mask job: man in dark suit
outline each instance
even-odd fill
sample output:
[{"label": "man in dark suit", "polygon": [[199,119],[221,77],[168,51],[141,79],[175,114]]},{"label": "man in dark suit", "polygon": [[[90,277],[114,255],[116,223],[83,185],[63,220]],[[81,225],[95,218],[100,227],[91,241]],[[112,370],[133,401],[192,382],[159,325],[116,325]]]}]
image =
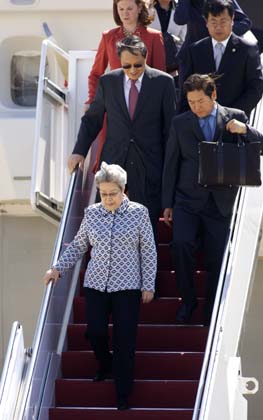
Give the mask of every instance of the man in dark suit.
[{"label": "man in dark suit", "polygon": [[165,144],[168,137],[171,121],[175,113],[175,91],[173,78],[165,73],[147,66],[146,61],[147,50],[144,43],[136,35],[126,38],[117,44],[117,48],[122,68],[109,72],[101,77],[95,98],[82,118],[77,141],[72,154],[69,159],[69,168],[71,172],[78,164],[82,165],[92,143],[101,129],[105,113],[107,113],[107,129],[106,138],[101,156],[101,161],[105,161],[110,164],[119,164],[127,171],[128,183],[128,193],[131,200],[144,204],[148,207],[152,223],[156,235],[156,224],[161,208],[161,184]]},{"label": "man in dark suit", "polygon": [[[186,49],[181,61],[180,74],[180,84],[181,88],[188,76],[194,73],[206,74],[213,73],[220,75],[217,82],[217,94],[218,100],[221,105],[233,107],[245,111],[248,116],[261,98],[263,90],[263,83],[262,72],[258,48],[256,44],[253,45],[232,33],[232,28],[234,16],[234,10],[231,0],[213,0],[205,4],[204,11],[204,15],[206,19],[208,31],[210,36],[190,45]],[[188,109],[187,101],[181,89],[181,100],[179,106],[179,113]]]},{"label": "man in dark suit", "polygon": [[220,106],[216,101],[216,92],[215,81],[208,75],[193,74],[187,79],[184,86],[189,105],[191,110],[175,117],[172,122],[171,129],[166,149],[163,179],[163,198],[164,216],[166,223],[173,219],[173,233],[172,252],[177,280],[183,303],[177,314],[177,322],[188,322],[197,303],[193,278],[195,267],[195,252],[201,235],[204,248],[205,266],[207,273],[207,297],[205,309],[205,323],[208,324],[211,316],[220,270],[234,202],[238,189],[237,187],[206,188],[198,184],[198,143],[205,139],[209,141],[218,139],[222,132],[224,141],[236,142],[235,132],[242,135],[249,141],[263,141],[263,135],[247,125],[247,118],[244,112],[239,110]]},{"label": "man in dark suit", "polygon": [[[182,46],[181,54],[187,46],[209,35],[206,24],[206,21],[203,15],[203,11],[205,0],[178,0],[175,11],[174,16],[175,23],[179,25],[187,24],[187,31],[186,35],[185,40]],[[236,0],[232,0],[234,11],[233,31],[236,35],[241,36],[250,29],[251,29],[252,23],[251,21],[241,8]]]}]

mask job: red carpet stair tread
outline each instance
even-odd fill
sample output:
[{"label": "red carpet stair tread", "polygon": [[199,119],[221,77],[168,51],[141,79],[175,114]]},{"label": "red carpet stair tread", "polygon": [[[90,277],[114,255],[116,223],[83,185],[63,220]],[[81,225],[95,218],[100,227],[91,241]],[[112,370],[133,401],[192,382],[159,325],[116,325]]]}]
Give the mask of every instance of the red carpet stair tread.
[{"label": "red carpet stair tread", "polygon": [[[121,411],[116,410],[115,391],[113,381],[109,380],[97,383],[91,382],[97,367],[94,356],[84,335],[86,327],[85,322],[85,305],[82,284],[80,288],[80,295],[75,298],[73,310],[74,320],[68,327],[68,348],[62,355],[61,369],[62,377],[55,382],[55,407],[49,410],[49,420],[109,420],[116,419],[127,420],[131,419],[140,420],[191,420],[204,354],[208,331],[202,324],[203,320],[204,290],[205,275],[203,268],[202,259],[198,256],[198,270],[195,277],[195,282],[198,293],[198,306],[189,325],[176,325],[175,320],[175,313],[180,304],[180,299],[175,280],[175,275],[172,270],[169,243],[171,239],[171,231],[160,219],[159,226],[160,244],[158,248],[159,272],[158,270],[159,298],[150,304],[141,306],[140,321],[138,331],[134,390],[130,400],[131,410]],[[83,279],[83,272],[80,277],[81,284]],[[110,337],[112,328],[110,324]]]},{"label": "red carpet stair tread", "polygon": [[193,410],[189,410],[187,409],[183,410],[171,409],[157,409],[153,410],[145,409],[134,409],[123,411],[118,411],[114,409],[79,408],[75,409],[71,408],[56,408],[50,410],[50,420],[58,420],[56,419],[71,420],[117,420],[192,420]]}]

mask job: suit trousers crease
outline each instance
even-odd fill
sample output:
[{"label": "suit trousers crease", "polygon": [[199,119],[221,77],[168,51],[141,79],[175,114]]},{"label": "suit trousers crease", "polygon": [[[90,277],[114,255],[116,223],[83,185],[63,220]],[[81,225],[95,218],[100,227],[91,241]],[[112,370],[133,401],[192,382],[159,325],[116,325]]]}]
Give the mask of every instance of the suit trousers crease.
[{"label": "suit trousers crease", "polygon": [[205,269],[207,273],[206,278],[206,301],[205,312],[207,316],[211,315],[219,277],[223,255],[229,230],[231,215],[225,217],[219,211],[214,201],[212,194],[210,194],[207,203],[198,211],[194,211],[181,207],[175,205],[173,213],[173,231],[172,254],[177,284],[184,303],[192,303],[196,298],[196,293],[194,283],[194,273],[196,269],[196,262],[195,257],[197,249],[201,247],[204,252],[204,257]]},{"label": "suit trousers crease", "polygon": [[108,326],[110,314],[112,314],[112,321],[113,325],[112,340],[113,357],[112,357],[114,377],[117,395],[119,397],[127,397],[132,391],[136,341],[141,295],[141,290],[127,290],[108,293],[109,292],[102,292],[89,288],[85,288],[87,329],[91,346],[100,365],[98,366],[107,368],[111,362],[111,355],[109,351],[109,345]]},{"label": "suit trousers crease", "polygon": [[[161,211],[161,183],[155,182],[151,184],[149,175],[147,172],[147,168],[144,155],[135,141],[130,144],[128,156],[124,166],[124,168],[127,172],[127,193],[131,201],[134,201],[144,205],[148,208],[150,220],[151,220],[156,246],[158,243],[157,230],[157,226]],[[159,175],[159,180],[161,180],[161,171]]]}]

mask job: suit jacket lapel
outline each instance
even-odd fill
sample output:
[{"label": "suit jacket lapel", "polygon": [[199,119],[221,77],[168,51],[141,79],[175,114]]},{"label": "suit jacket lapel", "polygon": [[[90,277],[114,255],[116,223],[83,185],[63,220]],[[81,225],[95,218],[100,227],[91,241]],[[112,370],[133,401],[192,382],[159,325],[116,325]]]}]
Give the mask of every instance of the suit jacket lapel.
[{"label": "suit jacket lapel", "polygon": [[119,98],[119,101],[121,110],[128,119],[130,120],[129,110],[128,110],[125,98],[124,91],[124,73],[122,70],[117,80],[117,84],[116,89],[117,90],[116,94],[116,98]]},{"label": "suit jacket lapel", "polygon": [[142,85],[140,90],[136,107],[133,120],[135,120],[137,116],[140,112],[143,107],[144,104],[147,99],[148,96],[151,91],[151,71],[149,67],[147,66],[146,66],[144,74],[142,81]]},{"label": "suit jacket lapel", "polygon": [[[218,141],[220,137],[225,129],[226,124],[229,120],[230,118],[228,113],[226,109],[218,104],[217,118],[214,137],[214,141]],[[198,117],[196,116],[190,111],[188,116],[189,120],[189,125],[191,128],[194,134],[195,138],[199,141],[205,141],[205,138],[202,130],[199,123]]]},{"label": "suit jacket lapel", "polygon": [[195,137],[196,137],[198,141],[203,141],[205,140],[204,135],[200,126],[198,119],[197,115],[196,117],[190,110],[189,114],[188,119],[189,117],[189,125],[191,128],[193,132]]},{"label": "suit jacket lapel", "polygon": [[227,64],[227,69],[231,68],[232,62],[234,63],[235,58],[239,45],[239,38],[233,34],[230,37],[223,55],[217,72],[220,73],[220,72],[224,72],[225,64]]},{"label": "suit jacket lapel", "polygon": [[203,45],[204,51],[203,55],[203,59],[205,60],[207,68],[210,69],[212,69],[213,72],[216,72],[215,62],[214,57],[214,53],[212,41],[211,37],[207,37]]},{"label": "suit jacket lapel", "polygon": [[226,109],[218,104],[217,119],[215,132],[214,139],[216,141],[218,141],[222,135],[225,130],[225,127],[230,118],[228,113]]}]

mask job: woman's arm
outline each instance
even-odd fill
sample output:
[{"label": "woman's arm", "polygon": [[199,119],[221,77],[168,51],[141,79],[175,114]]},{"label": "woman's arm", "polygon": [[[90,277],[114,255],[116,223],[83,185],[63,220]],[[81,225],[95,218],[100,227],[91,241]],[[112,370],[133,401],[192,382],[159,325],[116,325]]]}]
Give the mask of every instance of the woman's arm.
[{"label": "woman's arm", "polygon": [[107,51],[106,38],[105,34],[102,34],[102,38],[99,45],[95,58],[94,63],[88,78],[88,99],[86,103],[89,104],[92,102],[95,96],[99,78],[105,71],[108,65],[108,60],[109,62]]},{"label": "woman's arm", "polygon": [[166,63],[165,52],[164,43],[161,31],[160,33],[153,34],[152,51],[152,56],[151,63],[147,62],[148,65],[152,67],[162,71],[166,71]]},{"label": "woman's arm", "polygon": [[46,285],[52,281],[56,283],[61,275],[73,267],[80,258],[87,251],[89,243],[88,237],[86,213],[89,209],[85,209],[85,214],[78,232],[73,240],[66,249],[61,256],[55,265],[50,268],[46,273],[43,279]]}]

